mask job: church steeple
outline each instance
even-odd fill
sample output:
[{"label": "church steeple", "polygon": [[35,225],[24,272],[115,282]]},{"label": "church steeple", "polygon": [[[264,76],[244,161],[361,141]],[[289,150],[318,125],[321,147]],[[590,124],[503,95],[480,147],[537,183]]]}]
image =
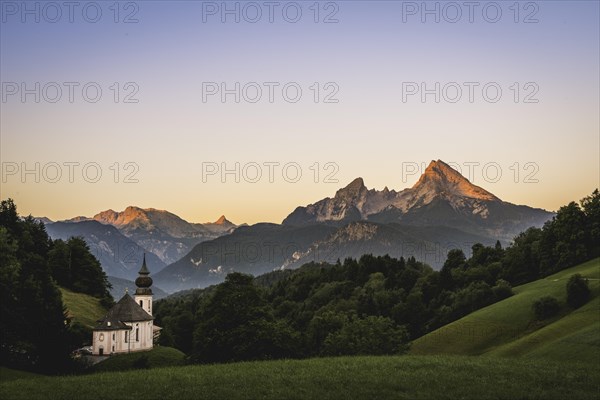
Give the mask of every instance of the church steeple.
[{"label": "church steeple", "polygon": [[136,291],[136,295],[152,295],[152,290],[149,288],[152,286],[153,282],[152,278],[148,275],[150,274],[146,264],[145,253],[144,253],[142,266],[139,272],[139,277],[134,281],[137,287]]},{"label": "church steeple", "polygon": [[145,252],[143,255],[143,261],[142,266],[139,272],[140,275],[149,275],[149,271],[147,268],[145,256]]},{"label": "church steeple", "polygon": [[150,273],[148,269],[146,264],[145,253],[144,254],[142,266],[139,272],[139,275],[135,281],[137,287],[134,298],[137,304],[138,303],[148,314],[152,315],[152,298],[153,294],[151,288],[153,281],[149,275]]}]

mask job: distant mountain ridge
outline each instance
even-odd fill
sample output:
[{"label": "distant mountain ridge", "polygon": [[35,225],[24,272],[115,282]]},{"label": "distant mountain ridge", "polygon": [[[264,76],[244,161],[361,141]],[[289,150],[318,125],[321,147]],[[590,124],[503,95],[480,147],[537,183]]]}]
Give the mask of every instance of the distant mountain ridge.
[{"label": "distant mountain ridge", "polygon": [[112,225],[126,232],[132,232],[139,229],[148,231],[155,230],[159,230],[176,238],[184,238],[200,234],[204,232],[201,226],[196,226],[186,221],[174,214],[164,210],[159,210],[152,208],[143,209],[135,206],[130,206],[121,212],[116,212],[111,209],[96,214],[93,219],[103,223]]},{"label": "distant mountain ridge", "polygon": [[104,271],[108,275],[130,280],[135,280],[142,261],[142,256],[146,252],[147,265],[152,274],[164,268],[166,264],[154,254],[124,235],[116,228],[110,225],[106,225],[94,220],[87,220],[79,222],[58,222],[47,224],[46,229],[51,238],[67,240],[72,237],[77,236],[82,237],[88,245],[92,254],[99,260]]},{"label": "distant mountain ridge", "polygon": [[68,239],[73,236],[82,236],[93,253],[99,260],[107,275],[128,280],[135,280],[141,261],[143,253],[146,253],[148,266],[153,275],[169,264],[175,262],[190,251],[197,244],[230,233],[238,227],[223,216],[213,223],[190,223],[170,212],[151,208],[145,209],[131,206],[120,212],[109,210],[103,211],[92,217],[79,216],[63,221],[54,222],[45,217],[38,217],[37,220],[44,223],[49,234],[54,239]]},{"label": "distant mountain ridge", "polygon": [[129,206],[123,211],[106,210],[95,215],[93,219],[101,223],[114,226],[125,235],[149,251],[155,254],[166,264],[174,262],[190,251],[193,246],[203,241],[214,239],[238,227],[223,216],[216,222],[205,224],[191,223],[168,211],[151,208],[143,209],[139,207]]}]

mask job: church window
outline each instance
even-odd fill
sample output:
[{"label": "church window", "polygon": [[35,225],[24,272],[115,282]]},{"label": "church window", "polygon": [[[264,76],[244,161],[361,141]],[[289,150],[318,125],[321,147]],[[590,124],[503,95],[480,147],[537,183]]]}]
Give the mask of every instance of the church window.
[{"label": "church window", "polygon": [[139,341],[139,327],[137,327],[136,330],[136,341]]}]

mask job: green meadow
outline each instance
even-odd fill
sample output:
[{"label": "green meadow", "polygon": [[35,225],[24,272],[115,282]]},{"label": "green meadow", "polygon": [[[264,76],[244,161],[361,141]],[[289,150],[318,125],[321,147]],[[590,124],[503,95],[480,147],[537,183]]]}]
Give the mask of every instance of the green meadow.
[{"label": "green meadow", "polygon": [[75,377],[48,377],[7,381],[0,384],[0,396],[4,399],[64,399],[87,398],[120,399],[355,399],[555,399],[598,399],[599,366],[519,359],[455,356],[432,356],[339,357],[302,360],[286,360],[175,367],[100,373]]}]

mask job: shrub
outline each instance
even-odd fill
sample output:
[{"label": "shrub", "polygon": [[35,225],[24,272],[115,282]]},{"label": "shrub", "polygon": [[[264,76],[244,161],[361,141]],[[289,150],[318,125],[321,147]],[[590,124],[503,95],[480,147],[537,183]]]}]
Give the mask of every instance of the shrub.
[{"label": "shrub", "polygon": [[534,312],[536,320],[544,320],[556,315],[560,308],[559,302],[556,298],[549,296],[545,296],[534,302],[533,307]]},{"label": "shrub", "polygon": [[583,278],[580,274],[575,274],[570,277],[568,281],[566,286],[567,294],[567,303],[573,308],[578,308],[585,304],[589,300],[590,296],[590,291],[587,280]]},{"label": "shrub", "polygon": [[505,280],[501,279],[500,279],[496,282],[496,286],[493,287],[492,290],[496,299],[499,301],[507,298],[512,296],[513,294],[512,288],[510,284],[510,283]]}]

